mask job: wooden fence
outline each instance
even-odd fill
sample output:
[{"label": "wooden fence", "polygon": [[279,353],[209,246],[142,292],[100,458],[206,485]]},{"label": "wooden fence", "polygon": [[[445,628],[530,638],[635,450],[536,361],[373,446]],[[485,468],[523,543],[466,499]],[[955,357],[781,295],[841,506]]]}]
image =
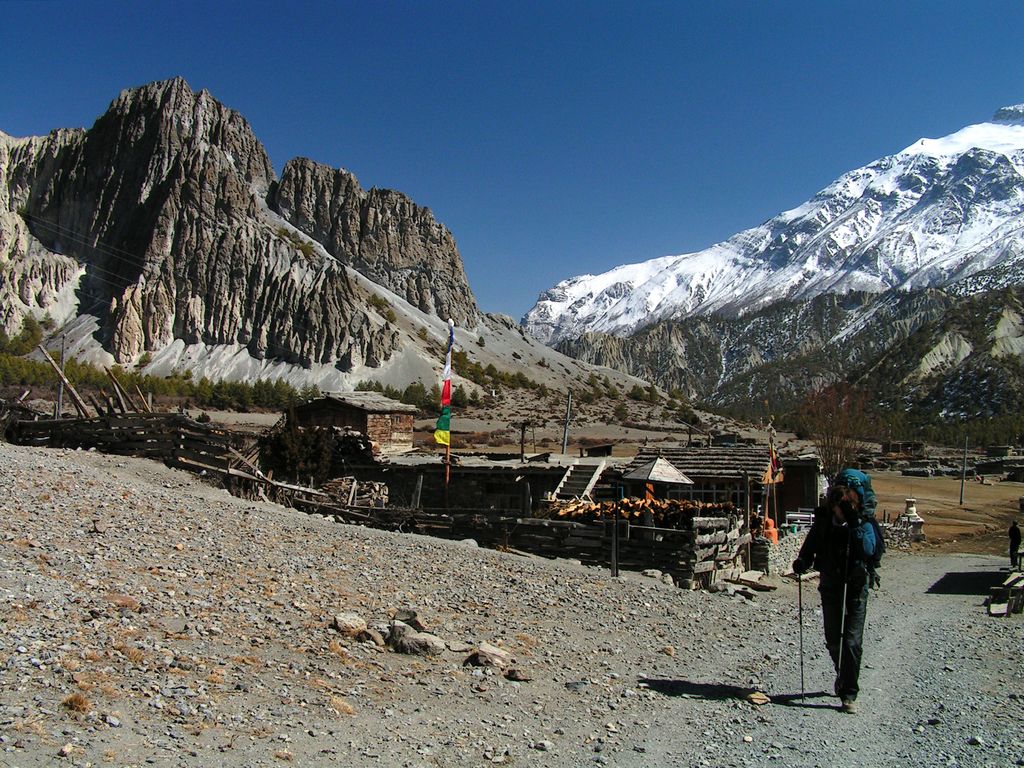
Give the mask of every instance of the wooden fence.
[{"label": "wooden fence", "polygon": [[265,476],[251,457],[251,439],[193,421],[184,415],[163,413],[127,413],[80,419],[47,419],[15,421],[7,432],[14,443],[56,447],[94,449],[107,453],[159,459],[170,466],[218,475],[233,494],[272,501],[343,522],[454,539],[473,539],[483,546],[511,549],[547,557],[573,558],[592,565],[611,565],[614,541],[618,566],[636,570],[654,568],[670,574],[679,586],[706,585],[718,579],[739,574],[749,536],[742,533],[738,516],[682,516],[670,528],[633,524],[626,513],[595,521],[514,517],[497,510],[461,509],[419,509],[346,505],[322,490],[277,482]]}]

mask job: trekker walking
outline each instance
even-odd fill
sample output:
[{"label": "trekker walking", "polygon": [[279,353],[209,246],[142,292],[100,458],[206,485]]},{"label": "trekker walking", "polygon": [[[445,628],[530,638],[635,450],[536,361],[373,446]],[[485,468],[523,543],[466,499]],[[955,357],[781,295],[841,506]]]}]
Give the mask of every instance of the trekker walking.
[{"label": "trekker walking", "polygon": [[873,519],[875,499],[868,476],[859,470],[845,469],[836,476],[828,491],[825,504],[815,510],[812,525],[793,565],[793,571],[800,576],[813,567],[820,573],[819,588],[822,605],[825,642],[836,670],[835,693],[840,698],[842,712],[855,713],[862,654],[862,644],[869,586],[879,583],[874,568],[882,550],[881,533]]},{"label": "trekker walking", "polygon": [[1008,530],[1009,542],[1009,554],[1011,567],[1015,569],[1020,565],[1020,558],[1019,551],[1021,543],[1021,532],[1015,519]]}]

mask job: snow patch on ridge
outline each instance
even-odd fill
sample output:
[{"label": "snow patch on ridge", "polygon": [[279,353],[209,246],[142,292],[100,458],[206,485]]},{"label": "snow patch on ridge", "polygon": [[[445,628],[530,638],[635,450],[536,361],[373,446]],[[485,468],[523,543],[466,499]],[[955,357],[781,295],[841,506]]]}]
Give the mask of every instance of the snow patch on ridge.
[{"label": "snow patch on ridge", "polygon": [[701,251],[621,266],[600,275],[585,275],[565,280],[543,294],[521,322],[531,335],[549,343],[595,331],[624,336],[656,321],[722,312],[736,316],[755,311],[782,299],[809,299],[822,293],[871,292],[962,284],[974,274],[999,268],[1004,282],[1017,273],[1024,277],[1024,105],[1001,110],[992,122],[970,126],[940,139],[922,139],[900,152],[844,174],[805,203]]}]

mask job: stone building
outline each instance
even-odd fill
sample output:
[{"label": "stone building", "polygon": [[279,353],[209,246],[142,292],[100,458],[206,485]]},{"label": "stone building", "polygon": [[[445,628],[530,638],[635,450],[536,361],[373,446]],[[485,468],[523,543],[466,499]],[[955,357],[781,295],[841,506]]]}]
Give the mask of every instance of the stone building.
[{"label": "stone building", "polygon": [[356,392],[332,393],[295,407],[291,413],[298,427],[327,427],[348,428],[362,433],[379,446],[383,454],[394,454],[410,451],[413,446],[413,422],[417,407],[393,400],[377,392]]}]

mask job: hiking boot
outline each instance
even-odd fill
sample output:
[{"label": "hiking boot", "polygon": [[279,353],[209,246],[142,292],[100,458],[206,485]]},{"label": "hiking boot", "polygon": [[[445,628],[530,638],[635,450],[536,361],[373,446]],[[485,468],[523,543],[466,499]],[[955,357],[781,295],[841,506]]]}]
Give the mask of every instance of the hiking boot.
[{"label": "hiking boot", "polygon": [[851,698],[843,698],[841,701],[841,706],[840,708],[843,713],[854,714],[857,712],[857,706],[855,700]]}]

